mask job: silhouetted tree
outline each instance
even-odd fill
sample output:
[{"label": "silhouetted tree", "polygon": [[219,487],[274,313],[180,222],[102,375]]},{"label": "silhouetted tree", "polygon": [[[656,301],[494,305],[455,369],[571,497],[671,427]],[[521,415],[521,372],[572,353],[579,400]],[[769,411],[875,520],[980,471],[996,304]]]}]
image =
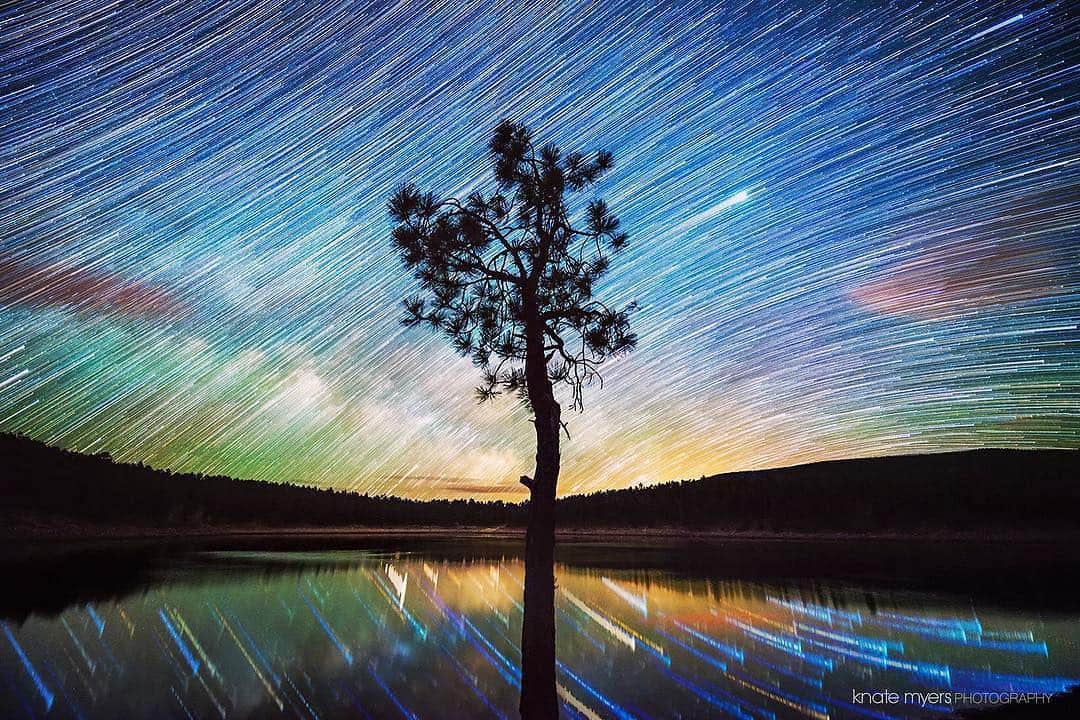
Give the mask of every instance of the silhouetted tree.
[{"label": "silhouetted tree", "polygon": [[565,386],[575,409],[582,409],[582,387],[600,379],[598,368],[607,359],[633,349],[636,339],[628,324],[629,308],[613,309],[593,297],[597,283],[608,271],[610,257],[626,245],[627,237],[603,200],[594,199],[576,213],[567,205],[567,193],[584,191],[614,166],[611,152],[565,153],[551,144],[537,149],[528,128],[506,120],[496,128],[490,146],[497,188],[490,194],[475,193],[464,199],[443,199],[408,184],[401,186],[387,204],[396,224],[392,238],[406,267],[413,271],[424,293],[405,299],[405,324],[441,330],[459,353],[471,357],[484,374],[476,395],[482,402],[505,392],[516,394],[533,412],[536,437],[536,467],[532,478],[520,478],[530,492],[526,545],[525,614],[522,641],[522,717],[556,718],[553,549],[555,500],[560,466],[560,429],[564,427],[554,387]]}]

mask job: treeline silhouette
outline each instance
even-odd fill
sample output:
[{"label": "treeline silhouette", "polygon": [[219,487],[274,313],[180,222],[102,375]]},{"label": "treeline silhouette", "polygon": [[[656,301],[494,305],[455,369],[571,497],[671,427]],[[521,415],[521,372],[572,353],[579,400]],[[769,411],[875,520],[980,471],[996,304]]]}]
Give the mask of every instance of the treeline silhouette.
[{"label": "treeline silhouette", "polygon": [[8,517],[62,518],[95,523],[179,528],[227,524],[275,526],[402,525],[503,525],[520,508],[503,502],[479,502],[472,500],[446,500],[420,501],[287,484],[170,471],[145,465],[114,462],[107,454],[87,455],[52,447],[21,435],[0,434],[0,507]]},{"label": "treeline silhouette", "polygon": [[[1080,453],[1074,451],[989,449],[938,454],[843,460],[776,469],[723,474],[701,479],[567,497],[557,503],[558,524],[564,528],[655,528],[714,529],[778,532],[865,532],[1002,529],[1033,530],[1080,529]],[[21,435],[0,434],[0,517],[45,523],[62,520],[108,525],[185,529],[226,525],[278,527],[319,526],[524,526],[527,505],[497,501],[451,500],[420,501],[226,477],[172,472],[138,464],[117,463],[105,454],[87,455],[54,448]]]}]

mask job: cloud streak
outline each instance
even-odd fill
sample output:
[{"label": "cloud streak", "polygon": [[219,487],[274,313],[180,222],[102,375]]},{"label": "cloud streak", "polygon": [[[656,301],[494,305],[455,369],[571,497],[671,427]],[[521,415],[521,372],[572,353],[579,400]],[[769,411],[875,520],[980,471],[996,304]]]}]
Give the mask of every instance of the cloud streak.
[{"label": "cloud streak", "polygon": [[849,296],[857,303],[876,312],[892,315],[906,315],[930,318],[941,318],[984,307],[1013,304],[1052,296],[1064,291],[1067,268],[1050,253],[1040,248],[998,248],[977,246],[962,248],[951,246],[929,250],[910,260],[898,264],[880,276],[852,290]]},{"label": "cloud streak", "polygon": [[181,317],[189,312],[187,306],[163,287],[102,270],[61,265],[26,262],[0,255],[0,304],[34,308],[63,307],[82,312],[113,314],[126,317],[156,319]]}]

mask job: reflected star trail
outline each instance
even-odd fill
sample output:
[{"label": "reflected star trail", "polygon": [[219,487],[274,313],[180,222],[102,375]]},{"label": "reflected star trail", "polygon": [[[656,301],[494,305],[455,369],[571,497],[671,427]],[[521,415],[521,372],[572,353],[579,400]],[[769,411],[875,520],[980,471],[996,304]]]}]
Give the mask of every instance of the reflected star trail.
[{"label": "reflected star trail", "polygon": [[636,299],[639,350],[609,368],[606,387],[586,394],[586,415],[570,417],[561,491],[574,492],[832,458],[983,446],[1080,447],[1080,59],[1075,50],[1080,20],[1065,2],[832,3],[786,2],[467,2],[453,3],[147,2],[127,4],[59,1],[8,5],[0,16],[0,426],[60,445],[171,468],[415,496],[520,497],[516,478],[531,467],[532,435],[523,411],[511,402],[473,406],[476,371],[432,335],[396,324],[409,283],[391,248],[383,201],[403,177],[450,195],[488,183],[484,144],[498,119],[512,117],[566,149],[611,149],[617,167],[599,188],[632,238],[601,294],[618,305]]},{"label": "reflected star trail", "polygon": [[[0,709],[6,717],[275,717],[338,718],[517,717],[523,564],[513,560],[447,560],[423,555],[340,552],[308,554],[226,553],[185,558],[153,587],[118,599],[70,606],[54,617],[35,615],[20,623],[0,619]],[[1076,686],[1080,632],[1075,615],[973,607],[968,601],[907,592],[883,593],[860,588],[779,586],[690,578],[658,570],[619,571],[562,566],[557,596],[558,692],[566,718],[617,718],[720,717],[744,720],[946,717],[953,708],[999,702],[985,699],[1011,693],[1042,697]],[[908,695],[899,703],[855,701],[854,693],[884,688]]]}]

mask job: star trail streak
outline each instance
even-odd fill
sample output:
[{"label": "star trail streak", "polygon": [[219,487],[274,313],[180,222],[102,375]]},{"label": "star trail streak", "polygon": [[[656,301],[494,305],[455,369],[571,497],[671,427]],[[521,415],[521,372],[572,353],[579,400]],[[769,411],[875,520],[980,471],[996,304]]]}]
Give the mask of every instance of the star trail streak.
[{"label": "star trail streak", "polygon": [[516,404],[472,405],[476,371],[425,331],[399,328],[399,300],[410,287],[390,245],[384,201],[402,178],[455,196],[491,182],[483,148],[495,123],[508,116],[567,149],[611,149],[617,166],[599,188],[631,236],[602,293],[616,304],[637,300],[638,351],[610,367],[604,392],[587,391],[585,415],[571,417],[561,491],[574,492],[830,458],[987,446],[1076,448],[1080,443],[1080,20],[1066,2],[915,2],[492,2],[112,2],[59,0],[8,4],[0,12],[0,425],[59,445],[164,467],[418,496],[519,497],[516,477],[531,468],[532,433]]}]

